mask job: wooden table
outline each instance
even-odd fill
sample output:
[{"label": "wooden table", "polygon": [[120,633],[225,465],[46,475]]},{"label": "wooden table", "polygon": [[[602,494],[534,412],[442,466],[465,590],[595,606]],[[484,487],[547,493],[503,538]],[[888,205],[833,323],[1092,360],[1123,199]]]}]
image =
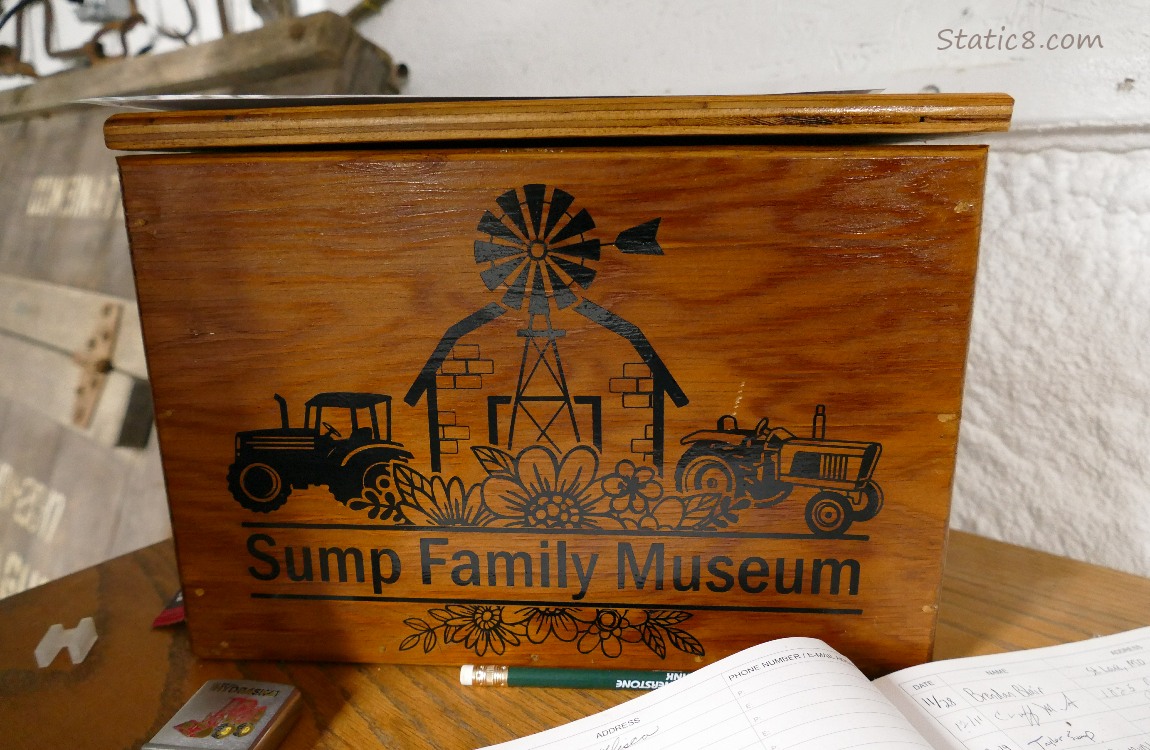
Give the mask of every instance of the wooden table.
[{"label": "wooden table", "polygon": [[[473,748],[517,737],[587,715],[638,695],[629,691],[582,691],[553,689],[465,690],[458,685],[456,668],[441,667],[206,661],[192,657],[182,628],[152,630],[151,621],[178,586],[172,546],[163,542],[0,602],[0,741],[7,748],[138,748],[206,679],[241,678],[293,683],[303,692],[305,710],[282,748]],[[948,658],[1056,644],[1150,624],[1150,580],[953,531],[948,549],[935,657]],[[74,667],[64,652],[47,669],[37,670],[32,652],[49,625],[59,622],[73,628],[83,616],[93,616],[100,636],[85,662]]]}]

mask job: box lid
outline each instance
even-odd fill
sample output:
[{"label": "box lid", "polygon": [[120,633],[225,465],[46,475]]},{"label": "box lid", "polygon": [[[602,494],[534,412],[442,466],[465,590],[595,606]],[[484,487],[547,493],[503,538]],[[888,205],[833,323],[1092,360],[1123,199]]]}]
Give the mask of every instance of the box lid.
[{"label": "box lid", "polygon": [[922,137],[1000,131],[1008,129],[1014,99],[1004,94],[895,94],[824,93],[750,96],[712,96],[417,100],[401,98],[379,103],[216,110],[124,113],[112,116],[105,125],[106,144],[114,150],[141,151],[423,143],[631,138],[655,139],[732,137],[753,138],[800,137]]}]

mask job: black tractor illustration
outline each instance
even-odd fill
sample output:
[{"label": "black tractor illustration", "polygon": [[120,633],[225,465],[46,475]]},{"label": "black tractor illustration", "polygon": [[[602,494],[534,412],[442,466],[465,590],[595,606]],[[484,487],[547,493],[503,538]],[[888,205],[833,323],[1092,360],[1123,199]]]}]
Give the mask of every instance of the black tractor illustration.
[{"label": "black tractor illustration", "polygon": [[[318,394],[306,402],[303,426],[290,427],[287,401],[277,393],[274,397],[279,404],[281,423],[279,428],[255,430],[236,433],[235,460],[228,472],[228,486],[234,498],[248,510],[267,513],[282,507],[293,489],[325,484],[337,501],[345,504],[369,490],[382,493],[391,487],[391,463],[405,462],[414,456],[393,440],[391,433],[391,396],[365,393],[333,392]],[[380,405],[384,406],[381,434]]]},{"label": "black tractor illustration", "polygon": [[816,493],[808,500],[805,514],[807,525],[816,536],[835,537],[845,534],[852,523],[872,519],[883,506],[883,493],[872,477],[881,452],[880,443],[825,439],[826,411],[822,404],[815,409],[810,438],[797,437],[785,428],[771,427],[767,418],[761,419],[754,429],[739,429],[735,416],[725,415],[717,421],[716,429],[696,431],[682,438],[681,443],[689,446],[677,464],[675,478],[679,492],[712,492],[739,498],[748,496],[757,508],[769,507],[787,498],[796,487],[812,488]]}]

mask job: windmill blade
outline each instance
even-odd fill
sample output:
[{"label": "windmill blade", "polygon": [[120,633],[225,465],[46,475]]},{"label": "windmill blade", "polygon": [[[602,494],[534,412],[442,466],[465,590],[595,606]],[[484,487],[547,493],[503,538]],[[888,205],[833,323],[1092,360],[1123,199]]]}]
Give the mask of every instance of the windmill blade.
[{"label": "windmill blade", "polygon": [[504,212],[514,223],[519,229],[525,239],[529,238],[528,230],[515,189],[511,189],[497,198],[496,202]]},{"label": "windmill blade", "polygon": [[511,274],[515,272],[526,259],[525,255],[488,268],[481,272],[481,278],[489,290],[494,290],[504,283]]},{"label": "windmill blade", "polygon": [[483,240],[476,240],[474,243],[474,255],[476,263],[481,263],[495,261],[510,257],[510,256],[525,253],[524,247],[517,247],[498,244]]},{"label": "windmill blade", "polygon": [[538,238],[540,233],[540,226],[545,197],[546,185],[540,184],[528,184],[523,188],[528,209],[531,219],[534,232],[533,238]]},{"label": "windmill blade", "polygon": [[574,196],[558,188],[554,188],[546,224],[543,235],[543,239],[547,239],[561,218],[565,215],[567,210],[574,201]]},{"label": "windmill blade", "polygon": [[598,261],[600,258],[600,241],[596,238],[571,245],[560,247],[551,247],[550,252],[573,256],[586,260],[591,260]]},{"label": "windmill blade", "polygon": [[594,228],[595,224],[592,218],[586,209],[582,209],[555,236],[549,239],[549,242],[553,244],[561,242],[574,236],[579,235]]},{"label": "windmill blade", "polygon": [[533,315],[544,315],[548,313],[549,307],[547,292],[544,282],[541,264],[536,263],[534,276],[532,284],[531,295],[529,303],[529,312]]},{"label": "windmill blade", "polygon": [[527,264],[512,283],[502,299],[502,303],[506,306],[517,310],[521,308],[524,300],[526,286],[531,268],[531,264]]},{"label": "windmill blade", "polygon": [[525,239],[521,238],[511,229],[489,211],[485,211],[484,215],[481,220],[477,228],[479,231],[492,236],[502,238],[520,245],[526,245]]},{"label": "windmill blade", "polygon": [[559,309],[563,309],[576,302],[577,298],[573,292],[569,289],[567,282],[563,281],[557,272],[549,265],[547,265],[547,270],[553,291],[554,299],[556,304]]},{"label": "windmill blade", "polygon": [[656,235],[661,219],[657,218],[623,231],[617,237],[615,245],[621,252],[631,254],[656,255],[663,255],[663,250],[656,240]]},{"label": "windmill blade", "polygon": [[570,261],[552,254],[547,258],[563,271],[584,289],[588,288],[595,277],[596,273],[595,269]]}]

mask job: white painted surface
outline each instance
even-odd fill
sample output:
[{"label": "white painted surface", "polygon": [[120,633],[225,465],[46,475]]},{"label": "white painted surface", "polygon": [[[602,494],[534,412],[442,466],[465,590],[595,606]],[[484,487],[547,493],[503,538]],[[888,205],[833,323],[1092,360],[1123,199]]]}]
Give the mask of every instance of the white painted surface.
[{"label": "white painted surface", "polygon": [[[670,0],[394,0],[361,31],[412,69],[407,93],[418,95],[564,95],[734,93],[870,88],[892,91],[1004,91],[1016,97],[1014,133],[994,138],[954,505],[954,526],[1150,576],[1150,173],[1150,0],[1024,0],[929,3],[899,0],[781,2]],[[1092,48],[1042,49],[1067,34],[1091,39]],[[988,30],[1000,36],[985,49],[958,49],[958,31],[986,46]],[[200,1],[206,28],[214,16],[214,3]],[[345,11],[353,0],[331,0],[332,9]],[[180,7],[169,0],[160,1],[174,19]],[[1017,47],[1033,31],[1034,49]]]}]

